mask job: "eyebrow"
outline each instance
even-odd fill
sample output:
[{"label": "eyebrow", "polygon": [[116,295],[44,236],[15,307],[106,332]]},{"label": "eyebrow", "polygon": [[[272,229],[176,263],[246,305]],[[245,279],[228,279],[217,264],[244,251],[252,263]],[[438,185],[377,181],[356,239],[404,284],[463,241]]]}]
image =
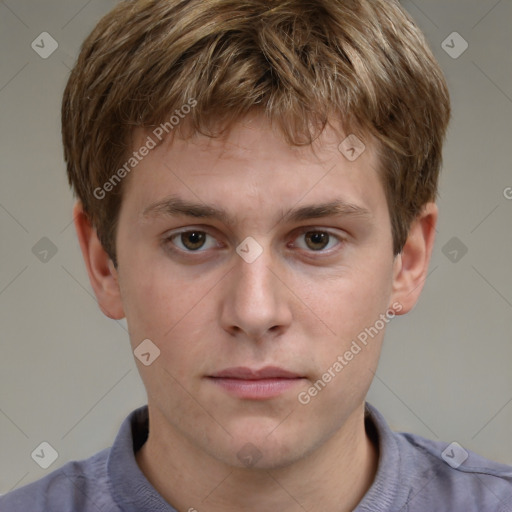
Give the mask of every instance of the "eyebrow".
[{"label": "eyebrow", "polygon": [[[231,226],[235,225],[235,217],[229,214],[224,208],[185,200],[176,196],[172,196],[147,206],[141,214],[142,218],[165,216],[184,216],[196,218],[219,220],[225,224]],[[327,217],[353,217],[372,218],[373,216],[370,210],[364,207],[339,199],[328,202],[303,206],[294,208],[287,212],[282,214],[275,222],[298,222],[311,219]]]}]

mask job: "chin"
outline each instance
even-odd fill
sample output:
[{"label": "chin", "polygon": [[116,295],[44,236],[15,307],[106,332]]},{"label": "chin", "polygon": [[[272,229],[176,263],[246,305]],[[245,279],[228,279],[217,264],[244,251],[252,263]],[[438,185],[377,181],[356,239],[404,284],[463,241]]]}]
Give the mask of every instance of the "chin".
[{"label": "chin", "polygon": [[288,425],[280,424],[274,420],[271,423],[268,419],[263,421],[244,422],[229,430],[232,435],[227,452],[222,458],[227,464],[240,468],[268,470],[282,468],[290,465],[304,456],[309,447],[305,445],[304,438],[310,439],[310,435],[301,434],[291,431]]}]

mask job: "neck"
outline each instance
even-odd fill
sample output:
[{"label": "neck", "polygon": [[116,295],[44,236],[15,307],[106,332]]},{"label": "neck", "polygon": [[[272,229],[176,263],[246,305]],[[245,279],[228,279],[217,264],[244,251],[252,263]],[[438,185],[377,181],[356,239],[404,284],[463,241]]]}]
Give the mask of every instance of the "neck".
[{"label": "neck", "polygon": [[306,510],[313,512],[348,512],[354,509],[371,485],[376,473],[378,457],[377,449],[364,430],[364,403],[348,419],[343,427],[312,452],[288,466],[265,469],[248,469],[229,466],[193,446],[186,438],[167,424],[161,416],[150,408],[150,433],[147,441],[136,455],[137,463],[148,480],[167,501],[179,510],[192,510],[214,512],[277,510],[284,512],[302,512]]}]

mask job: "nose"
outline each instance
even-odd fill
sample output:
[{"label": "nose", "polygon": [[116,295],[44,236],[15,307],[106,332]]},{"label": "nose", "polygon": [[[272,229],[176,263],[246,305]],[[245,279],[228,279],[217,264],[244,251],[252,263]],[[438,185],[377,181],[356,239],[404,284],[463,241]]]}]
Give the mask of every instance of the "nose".
[{"label": "nose", "polygon": [[220,318],[222,327],[232,335],[239,338],[254,341],[258,341],[277,336],[284,333],[289,326],[292,319],[291,302],[293,295],[288,289],[285,283],[283,268],[273,261],[269,248],[264,247],[260,256],[250,263],[236,255],[235,265],[229,274],[229,281],[223,286],[222,309]]}]

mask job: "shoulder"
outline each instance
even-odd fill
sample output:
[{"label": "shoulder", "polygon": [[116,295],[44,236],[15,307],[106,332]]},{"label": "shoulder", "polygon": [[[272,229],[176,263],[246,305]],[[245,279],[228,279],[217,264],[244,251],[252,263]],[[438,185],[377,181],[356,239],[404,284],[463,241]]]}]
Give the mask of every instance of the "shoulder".
[{"label": "shoulder", "polygon": [[91,512],[101,510],[117,511],[119,510],[111,498],[106,468],[106,463],[110,449],[106,449],[85,460],[70,462],[39,480],[20,488],[0,497],[0,511],[5,512],[45,512],[49,510],[53,512]]},{"label": "shoulder", "polygon": [[414,434],[404,433],[396,433],[404,470],[410,477],[412,486],[416,489],[418,496],[411,502],[410,511],[425,510],[422,505],[441,498],[446,505],[446,510],[483,511],[491,510],[497,512],[512,510],[512,467],[492,461],[466,449],[456,442],[450,443],[430,440]]},{"label": "shoulder", "polygon": [[382,415],[368,403],[366,409],[366,425],[367,433],[378,446],[379,456],[377,471],[373,484],[356,510],[363,512],[378,510],[384,512],[432,512],[512,512],[512,467],[489,460],[465,448],[459,444],[430,440],[418,435],[392,431]]}]

